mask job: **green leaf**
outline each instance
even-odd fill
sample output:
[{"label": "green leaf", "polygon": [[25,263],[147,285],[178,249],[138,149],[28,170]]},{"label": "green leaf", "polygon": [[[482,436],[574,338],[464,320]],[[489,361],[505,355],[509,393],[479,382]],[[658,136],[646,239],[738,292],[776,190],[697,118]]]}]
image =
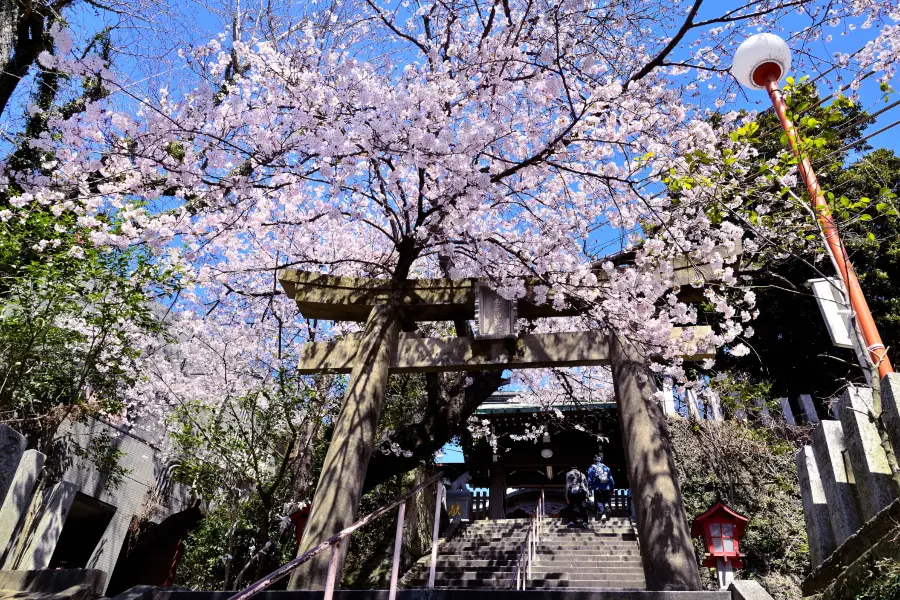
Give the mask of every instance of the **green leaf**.
[{"label": "green leaf", "polygon": [[859,216],[859,220],[862,221],[868,221],[872,220],[872,216],[870,214],[864,213]]}]

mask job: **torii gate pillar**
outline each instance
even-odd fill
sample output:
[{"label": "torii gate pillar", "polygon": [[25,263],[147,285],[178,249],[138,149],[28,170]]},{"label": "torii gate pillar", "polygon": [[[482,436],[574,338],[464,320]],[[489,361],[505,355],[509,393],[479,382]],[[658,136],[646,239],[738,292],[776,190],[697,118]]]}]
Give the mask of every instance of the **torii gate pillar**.
[{"label": "torii gate pillar", "polygon": [[668,440],[667,422],[659,403],[654,397],[657,390],[652,375],[647,367],[648,358],[641,355],[633,344],[618,334],[611,334],[609,343],[612,375],[619,416],[620,427],[636,520],[647,589],[654,591],[692,591],[701,589],[698,569],[677,477],[672,450]]},{"label": "torii gate pillar", "polygon": [[[355,522],[363,486],[386,391],[391,359],[396,350],[399,333],[399,323],[395,308],[378,304],[370,311],[356,355],[349,382],[317,485],[310,514],[298,551],[298,556]],[[331,552],[322,552],[293,572],[288,589],[324,589]],[[349,543],[341,544],[339,565],[343,565]]]}]

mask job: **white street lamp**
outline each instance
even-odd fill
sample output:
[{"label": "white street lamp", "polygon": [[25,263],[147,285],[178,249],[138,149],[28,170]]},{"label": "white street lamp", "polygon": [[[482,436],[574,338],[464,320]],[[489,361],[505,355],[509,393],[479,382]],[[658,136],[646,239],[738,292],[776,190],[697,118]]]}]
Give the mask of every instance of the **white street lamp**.
[{"label": "white street lamp", "polygon": [[827,247],[846,290],[869,357],[878,368],[880,378],[892,372],[893,369],[849,258],[808,156],[802,150],[795,126],[788,116],[786,103],[778,82],[789,70],[791,63],[791,53],[785,41],[778,36],[770,33],[753,35],[745,40],[736,51],[731,72],[743,85],[752,89],[767,91],[787,137],[792,151],[799,160],[798,169],[805,183],[814,211],[817,215]]},{"label": "white street lamp", "polygon": [[731,71],[741,84],[752,89],[765,90],[770,78],[777,82],[789,71],[791,64],[791,53],[785,41],[779,36],[769,33],[761,33],[753,36],[745,40],[739,47],[735,54]]}]

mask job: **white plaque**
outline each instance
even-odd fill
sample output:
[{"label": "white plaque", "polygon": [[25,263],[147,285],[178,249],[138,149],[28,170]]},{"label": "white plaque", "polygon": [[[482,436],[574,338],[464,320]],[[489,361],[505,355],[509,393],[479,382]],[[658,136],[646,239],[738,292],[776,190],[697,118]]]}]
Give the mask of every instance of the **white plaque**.
[{"label": "white plaque", "polygon": [[475,339],[504,339],[517,338],[517,302],[505,299],[497,292],[484,284],[479,284],[476,288],[475,306],[476,310],[476,324]]},{"label": "white plaque", "polygon": [[852,327],[849,321],[849,308],[846,304],[842,284],[839,280],[832,278],[823,278],[819,279],[812,279],[807,282],[811,288],[826,324],[827,329],[832,341],[833,345],[843,348],[854,348],[852,337]]}]

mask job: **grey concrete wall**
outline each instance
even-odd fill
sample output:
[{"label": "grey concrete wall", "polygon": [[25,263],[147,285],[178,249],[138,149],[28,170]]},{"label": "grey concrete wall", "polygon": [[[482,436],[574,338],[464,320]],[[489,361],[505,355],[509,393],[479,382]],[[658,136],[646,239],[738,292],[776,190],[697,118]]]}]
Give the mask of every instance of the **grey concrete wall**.
[{"label": "grey concrete wall", "polygon": [[805,446],[798,451],[796,457],[797,469],[801,492],[811,562],[813,569],[823,562],[835,549],[836,545],[831,523],[831,518],[819,470],[812,446]]},{"label": "grey concrete wall", "polygon": [[39,510],[35,512],[37,518],[26,529],[26,542],[19,556],[15,556],[15,562],[10,566],[17,570],[27,570],[44,569],[48,567],[62,530],[63,525],[77,493],[76,487],[68,482],[61,482],[44,491]]},{"label": "grey concrete wall", "polygon": [[881,382],[882,404],[883,414],[882,418],[888,431],[892,446],[896,455],[900,455],[900,373],[891,373],[882,378]]},{"label": "grey concrete wall", "polygon": [[844,435],[839,421],[825,420],[813,432],[812,445],[831,515],[832,530],[835,537],[836,544],[840,545],[862,525],[861,513],[859,508],[853,471],[845,454]]},{"label": "grey concrete wall", "polygon": [[148,500],[154,500],[154,491],[161,487],[168,487],[165,497],[154,503],[148,515],[152,522],[159,522],[171,514],[188,508],[190,504],[189,490],[181,484],[166,485],[166,466],[156,450],[141,439],[95,419],[84,422],[66,421],[59,427],[59,440],[85,448],[89,447],[91,439],[106,435],[114,440],[113,445],[122,453],[118,465],[126,471],[121,483],[114,487],[109,485],[106,478],[90,460],[75,457],[65,470],[62,479],[73,483],[81,493],[116,507],[118,512],[137,514],[145,510]]},{"label": "grey concrete wall", "polygon": [[732,595],[732,600],[772,600],[772,596],[755,580],[736,580],[730,585],[729,590]]},{"label": "grey concrete wall", "polygon": [[[67,420],[59,428],[56,441],[68,447],[67,457],[60,483],[51,486],[36,497],[32,495],[45,458],[39,451],[25,451],[11,480],[11,486],[0,509],[0,552],[6,551],[1,557],[3,568],[36,569],[48,566],[69,510],[78,492],[115,507],[115,512],[89,560],[88,567],[99,569],[111,575],[132,521],[136,516],[158,523],[173,513],[189,508],[191,501],[189,490],[185,486],[167,481],[167,467],[157,450],[142,439],[95,419],[82,421]],[[75,451],[76,447],[88,449],[92,441],[106,435],[120,454],[118,467],[124,471],[119,482],[114,486],[92,461]],[[0,429],[0,436],[9,433]]]},{"label": "grey concrete wall", "polygon": [[95,419],[91,419],[85,422],[65,421],[59,430],[59,438],[67,443],[87,448],[94,437],[108,436],[113,440],[113,444],[121,453],[118,466],[126,471],[120,482],[114,486],[110,485],[105,475],[99,472],[94,464],[87,459],[77,458],[70,463],[63,475],[63,480],[71,483],[82,493],[115,507],[116,511],[89,560],[88,567],[104,570],[111,575],[117,561],[131,523],[136,516],[158,523],[175,512],[187,509],[190,505],[190,492],[184,485],[167,482],[167,467],[156,450],[141,439]]},{"label": "grey concrete wall", "polygon": [[98,569],[107,573],[111,576],[126,538],[128,530],[135,515],[122,511],[117,511],[110,522],[88,561],[87,568]]},{"label": "grey concrete wall", "polygon": [[6,496],[7,492],[11,486],[19,463],[26,449],[26,438],[19,432],[4,424],[0,424],[0,503]]},{"label": "grey concrete wall", "polygon": [[28,450],[22,455],[6,495],[0,498],[0,566],[4,564],[4,559],[12,547],[15,533],[32,500],[33,493],[45,461],[45,455],[35,450]]},{"label": "grey concrete wall", "polygon": [[876,425],[870,418],[872,407],[872,391],[868,388],[856,388],[852,387],[845,390],[838,403],[838,407],[846,448],[850,457],[857,488],[858,497],[863,519],[867,521],[891,503],[899,495],[892,478],[892,473]]}]

